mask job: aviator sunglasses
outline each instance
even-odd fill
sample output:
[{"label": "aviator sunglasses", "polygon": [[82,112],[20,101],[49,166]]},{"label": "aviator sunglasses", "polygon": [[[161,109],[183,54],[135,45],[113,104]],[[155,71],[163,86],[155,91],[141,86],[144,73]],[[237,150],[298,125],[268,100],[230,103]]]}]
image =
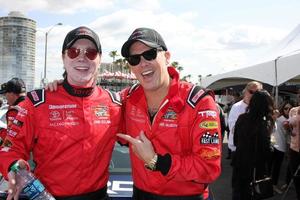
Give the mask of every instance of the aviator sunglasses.
[{"label": "aviator sunglasses", "polygon": [[72,47],[68,49],[67,50],[67,54],[70,59],[73,59],[79,56],[82,51],[86,57],[90,60],[94,60],[97,56],[98,52],[96,49],[87,48],[89,49],[80,49]]},{"label": "aviator sunglasses", "polygon": [[141,59],[141,56],[148,61],[150,61],[156,59],[157,55],[158,50],[159,51],[163,51],[162,50],[161,48],[154,48],[147,50],[140,54],[131,55],[126,58],[126,59],[131,66],[135,66],[139,64]]}]

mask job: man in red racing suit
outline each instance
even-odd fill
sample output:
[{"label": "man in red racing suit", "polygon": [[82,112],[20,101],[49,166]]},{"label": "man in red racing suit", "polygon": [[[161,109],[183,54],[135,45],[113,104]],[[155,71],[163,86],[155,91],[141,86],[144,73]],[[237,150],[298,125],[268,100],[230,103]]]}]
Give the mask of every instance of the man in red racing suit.
[{"label": "man in red racing suit", "polygon": [[202,200],[208,185],[218,178],[221,171],[221,140],[219,116],[212,93],[190,83],[179,81],[179,75],[174,67],[167,67],[170,60],[170,53],[160,34],[153,29],[145,28],[137,28],[122,46],[122,54],[129,64],[130,68],[139,81],[140,85],[136,85],[122,93],[125,107],[125,129],[122,134],[117,134],[121,139],[129,142],[132,171],[134,185],[133,200],[155,200],[159,199],[168,200]]},{"label": "man in red racing suit", "polygon": [[28,93],[27,99],[20,104],[20,110],[15,121],[6,139],[8,144],[0,149],[0,169],[6,177],[10,166],[13,162],[21,158],[25,160],[29,160],[29,152],[33,152],[34,161],[36,165],[35,174],[50,192],[53,196],[62,196],[75,195],[93,192],[106,186],[109,174],[108,168],[120,118],[120,106],[113,94],[99,87],[90,88],[90,90],[73,88],[65,79],[63,84],[59,86],[57,92],[48,92],[44,90],[36,90]]},{"label": "man in red racing suit", "polygon": [[131,88],[126,99],[126,110],[125,115],[126,133],[135,138],[139,136],[142,129],[146,136],[151,142],[158,156],[156,167],[154,172],[144,167],[145,163],[138,158],[132,151],[130,152],[133,175],[134,186],[143,191],[165,196],[186,196],[203,194],[208,184],[212,182],[220,175],[221,169],[220,165],[221,151],[220,126],[218,114],[215,104],[214,98],[201,89],[185,82],[179,82],[179,75],[173,67],[169,67],[168,70],[172,80],[168,93],[151,123],[147,110],[147,106],[143,89],[139,84]]},{"label": "man in red racing suit", "polygon": [[9,126],[13,123],[16,116],[18,112],[18,107],[17,105],[25,99],[26,93],[26,87],[24,81],[21,79],[16,77],[14,78],[13,78],[7,82],[2,84],[1,87],[0,94],[4,94],[6,98],[7,102],[9,106],[7,111],[6,113],[6,117],[7,127],[5,128],[1,128],[0,131],[0,146],[4,143],[7,133]]},{"label": "man in red racing suit", "polygon": [[108,170],[121,116],[121,104],[117,95],[109,92],[95,85],[102,54],[101,45],[97,34],[87,27],[79,27],[66,34],[62,49],[62,56],[65,72],[65,80],[58,88],[56,92],[49,92],[42,89],[29,92],[26,99],[19,104],[20,108],[17,116],[9,131],[4,145],[0,150],[0,170],[9,179],[8,190],[8,199],[12,199],[19,191],[18,180],[10,170],[15,161],[25,167],[31,151],[36,165],[34,173],[37,177],[57,200],[68,200],[72,199],[89,200],[108,200],[107,189],[109,174]]}]

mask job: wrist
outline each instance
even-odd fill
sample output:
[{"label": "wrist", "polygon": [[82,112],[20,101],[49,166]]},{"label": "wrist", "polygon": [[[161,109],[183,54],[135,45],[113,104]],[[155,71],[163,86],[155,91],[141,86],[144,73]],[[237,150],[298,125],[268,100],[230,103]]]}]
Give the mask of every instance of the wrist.
[{"label": "wrist", "polygon": [[147,163],[145,163],[145,167],[150,170],[153,171],[157,170],[156,169],[156,166],[158,158],[158,156],[156,153],[153,158]]}]

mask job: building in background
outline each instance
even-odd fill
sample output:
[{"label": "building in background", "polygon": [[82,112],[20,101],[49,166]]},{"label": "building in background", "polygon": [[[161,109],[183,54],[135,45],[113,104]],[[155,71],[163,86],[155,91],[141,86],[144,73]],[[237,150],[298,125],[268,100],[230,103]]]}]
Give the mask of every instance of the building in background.
[{"label": "building in background", "polygon": [[36,39],[36,22],[33,20],[28,18],[20,12],[15,11],[8,13],[8,16],[0,17],[0,83],[4,83],[13,77],[17,77],[21,78],[25,81],[26,85],[28,91],[34,89],[35,63]]}]

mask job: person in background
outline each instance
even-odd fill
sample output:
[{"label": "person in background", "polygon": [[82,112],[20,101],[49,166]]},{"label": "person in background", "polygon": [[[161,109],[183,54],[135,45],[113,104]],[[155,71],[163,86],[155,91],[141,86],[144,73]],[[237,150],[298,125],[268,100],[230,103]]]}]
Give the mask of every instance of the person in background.
[{"label": "person in background", "polygon": [[87,27],[82,26],[72,30],[66,35],[62,47],[62,59],[65,71],[65,79],[55,92],[50,92],[43,89],[35,90],[28,93],[25,101],[19,104],[20,108],[15,121],[11,127],[7,138],[9,142],[0,149],[0,171],[9,181],[9,194],[7,200],[16,199],[20,191],[16,183],[14,172],[9,171],[16,161],[21,166],[28,166],[29,153],[32,151],[35,164],[34,174],[57,200],[68,200],[72,199],[89,200],[101,200],[108,199],[107,192],[107,184],[109,176],[108,170],[121,116],[121,104],[117,95],[109,92],[96,85],[96,79],[101,60],[102,51],[98,35],[92,30]]},{"label": "person in background", "polygon": [[2,108],[3,104],[3,100],[4,99],[0,98],[0,110]]},{"label": "person in background", "polygon": [[271,171],[271,175],[273,183],[273,187],[274,191],[280,194],[282,193],[281,189],[277,186],[279,177],[281,165],[283,161],[285,153],[287,149],[287,138],[289,133],[287,131],[284,124],[288,122],[289,114],[290,109],[293,107],[292,103],[288,101],[284,101],[279,108],[279,116],[275,119],[276,121],[276,126],[274,134],[273,132],[274,138],[274,142],[273,147],[274,147],[273,151],[272,160]]},{"label": "person in background", "polygon": [[[289,125],[291,129],[291,137],[289,153],[289,165],[291,170],[292,178],[293,181],[295,186],[297,197],[298,200],[300,200],[300,106],[298,106],[292,108],[289,113]],[[299,100],[298,98],[298,102],[299,104]]]},{"label": "person in background", "polygon": [[[4,83],[1,85],[0,94],[4,94],[6,98],[7,102],[9,106],[7,111],[6,113],[6,117],[7,127],[11,126],[18,112],[18,107],[17,105],[25,99],[26,93],[26,86],[23,80],[19,78],[15,77],[8,81],[9,82]],[[7,134],[7,130],[9,129],[2,128],[0,131],[0,147],[5,141],[6,136]]]},{"label": "person in background", "polygon": [[233,155],[234,153],[236,148],[233,141],[234,131],[235,124],[240,114],[245,113],[246,110],[253,94],[258,90],[260,90],[263,88],[262,84],[256,81],[252,81],[248,83],[247,84],[243,91],[243,99],[234,104],[233,105],[229,113],[228,119],[229,133],[228,145]]},{"label": "person in background", "polygon": [[125,121],[123,134],[118,135],[124,143],[129,142],[133,181],[133,200],[152,200],[156,199],[173,200],[200,200],[209,198],[205,194],[208,185],[217,179],[221,171],[221,139],[219,114],[214,99],[212,91],[208,91],[189,83],[179,81],[179,74],[174,67],[169,66],[171,55],[161,35],[155,30],[148,28],[137,28],[123,45],[121,52],[129,64],[130,68],[140,82],[127,90],[122,91]]},{"label": "person in background", "polygon": [[[225,129],[227,133],[227,141],[229,140],[229,136],[230,132],[228,123],[228,119],[230,111],[233,105],[242,99],[241,95],[239,94],[240,93],[232,90],[234,89],[230,88],[229,93],[230,96],[232,96],[232,100],[227,105],[226,109],[224,111],[226,114],[226,121],[225,119],[226,125],[226,129]],[[228,146],[227,148],[227,155],[226,159],[231,159],[231,150]]]},{"label": "person in background", "polygon": [[266,90],[255,91],[244,114],[241,114],[235,124],[234,135],[234,144],[236,147],[236,151],[234,156],[232,159],[233,172],[232,179],[232,183],[233,193],[232,200],[248,200],[252,199],[251,194],[251,188],[250,183],[253,179],[254,168],[256,168],[255,180],[261,179],[268,174],[269,164],[268,160],[271,156],[271,148],[270,137],[274,127],[274,121],[273,116],[274,104],[273,99]]},{"label": "person in background", "polygon": [[221,132],[221,141],[223,141],[225,134],[226,129],[225,114],[223,110],[223,109],[220,104],[216,102],[216,107],[217,105],[220,120]]}]

